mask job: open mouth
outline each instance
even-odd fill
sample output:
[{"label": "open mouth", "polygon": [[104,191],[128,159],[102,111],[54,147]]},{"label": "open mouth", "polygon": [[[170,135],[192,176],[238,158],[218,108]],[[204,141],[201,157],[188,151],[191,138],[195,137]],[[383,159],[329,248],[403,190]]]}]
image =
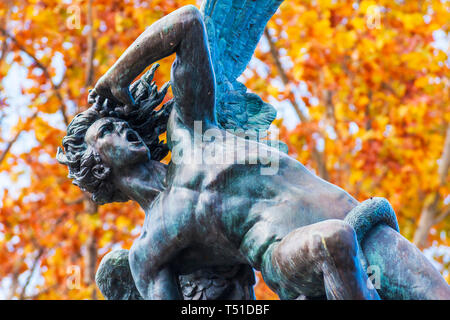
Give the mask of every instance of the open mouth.
[{"label": "open mouth", "polygon": [[126,137],[127,141],[134,143],[140,143],[140,140],[136,133],[130,130],[127,133]]}]

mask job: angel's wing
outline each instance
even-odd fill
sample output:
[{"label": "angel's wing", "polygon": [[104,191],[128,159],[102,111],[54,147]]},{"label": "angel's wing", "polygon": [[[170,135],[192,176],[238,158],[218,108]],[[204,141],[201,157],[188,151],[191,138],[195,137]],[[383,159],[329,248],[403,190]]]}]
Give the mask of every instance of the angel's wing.
[{"label": "angel's wing", "polygon": [[205,268],[196,271],[196,272],[186,275],[179,275],[179,282],[181,291],[185,300],[255,300],[253,288],[255,282],[255,278],[253,270],[249,265],[237,265],[235,266],[225,266]]},{"label": "angel's wing", "polygon": [[259,96],[247,92],[247,88],[237,80],[247,66],[262,35],[267,22],[284,0],[203,0],[201,7],[201,11],[203,15],[207,31],[210,50],[216,78],[216,112],[219,123],[224,129],[253,130],[267,130],[269,126],[276,117],[276,110],[270,104],[263,102]]}]

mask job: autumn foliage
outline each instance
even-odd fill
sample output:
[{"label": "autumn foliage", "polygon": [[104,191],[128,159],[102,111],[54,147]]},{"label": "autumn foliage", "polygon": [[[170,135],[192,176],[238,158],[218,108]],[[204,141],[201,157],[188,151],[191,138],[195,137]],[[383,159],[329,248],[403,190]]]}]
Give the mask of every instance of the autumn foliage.
[{"label": "autumn foliage", "polygon": [[[436,0],[414,1],[376,1],[286,0],[270,21],[253,59],[241,79],[250,89],[281,110],[275,124],[280,128],[280,138],[289,145],[290,154],[323,178],[343,188],[360,201],[378,195],[389,199],[397,214],[402,234],[423,249],[432,246],[447,252],[447,258],[436,249],[432,255],[448,280],[449,262],[448,255],[450,220],[448,167],[450,162],[449,31],[450,12],[448,2]],[[67,124],[76,113],[85,109],[88,90],[147,26],[181,6],[199,2],[183,0],[78,0],[68,1],[46,0],[5,0],[0,3],[0,188],[0,297],[24,299],[93,299],[102,298],[93,281],[96,268],[103,255],[115,248],[129,248],[140,230],[144,215],[136,203],[111,204],[98,207],[67,178],[67,168],[55,161],[56,148],[60,146]],[[162,61],[155,80],[160,85],[169,80],[172,56]],[[277,297],[265,286],[258,273],[257,298],[270,299]]]}]

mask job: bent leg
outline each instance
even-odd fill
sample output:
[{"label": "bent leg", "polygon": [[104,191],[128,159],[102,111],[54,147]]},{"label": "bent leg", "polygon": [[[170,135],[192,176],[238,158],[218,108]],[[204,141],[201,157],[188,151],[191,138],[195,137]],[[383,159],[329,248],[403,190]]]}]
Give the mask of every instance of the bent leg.
[{"label": "bent leg", "polygon": [[397,232],[385,225],[379,225],[368,233],[362,244],[362,249],[369,265],[377,267],[371,270],[379,270],[380,282],[381,287],[378,291],[381,297],[387,299],[450,299],[450,287],[440,274],[420,251],[420,250]]},{"label": "bent leg", "polygon": [[267,284],[271,287],[283,298],[291,299],[303,296],[310,298],[324,296],[330,299],[379,299],[377,292],[372,288],[367,288],[370,283],[357,256],[358,246],[354,230],[346,222],[332,219],[297,229],[288,234],[282,241],[274,244],[268,249],[263,258],[262,274]]}]

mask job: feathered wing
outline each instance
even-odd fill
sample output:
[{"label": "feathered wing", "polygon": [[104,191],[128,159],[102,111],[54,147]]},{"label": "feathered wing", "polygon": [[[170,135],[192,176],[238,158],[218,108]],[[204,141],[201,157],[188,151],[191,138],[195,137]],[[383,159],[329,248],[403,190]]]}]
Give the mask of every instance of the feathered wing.
[{"label": "feathered wing", "polygon": [[[184,300],[254,300],[253,286],[255,283],[255,279],[253,271],[249,265],[237,265],[235,266],[225,266],[204,268],[187,275],[179,275],[178,278],[180,288]],[[98,287],[106,299],[111,300],[142,300],[143,298],[137,289],[131,273],[129,262],[129,251],[124,249],[112,251],[103,257],[96,273],[95,280]]]},{"label": "feathered wing", "polygon": [[264,101],[255,94],[247,92],[247,88],[241,83],[236,80],[245,69],[252,56],[267,23],[284,0],[203,0],[201,7],[201,11],[203,15],[207,31],[210,50],[216,78],[216,112],[219,123],[224,129],[247,130],[267,130],[276,116],[276,111],[274,107]]},{"label": "feathered wing", "polygon": [[254,294],[253,287],[255,283],[255,278],[253,270],[249,265],[237,265],[233,266],[225,266],[205,268],[198,270],[191,274],[179,276],[179,282],[181,291],[185,300],[254,300]]}]

